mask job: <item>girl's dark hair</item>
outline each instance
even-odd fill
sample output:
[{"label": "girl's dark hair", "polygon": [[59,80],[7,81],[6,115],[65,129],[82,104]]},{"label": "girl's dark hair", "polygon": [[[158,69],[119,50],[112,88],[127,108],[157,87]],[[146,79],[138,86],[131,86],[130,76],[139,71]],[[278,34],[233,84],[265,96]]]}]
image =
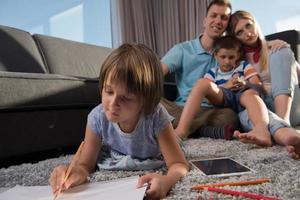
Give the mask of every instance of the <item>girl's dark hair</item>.
[{"label": "girl's dark hair", "polygon": [[153,112],[158,104],[162,96],[163,92],[163,74],[160,61],[157,55],[149,48],[143,44],[125,43],[118,48],[113,51],[106,59],[102,65],[100,72],[99,83],[100,95],[104,87],[109,76],[112,82],[126,86],[128,92],[132,93],[140,97],[143,105],[143,114],[147,115]]}]

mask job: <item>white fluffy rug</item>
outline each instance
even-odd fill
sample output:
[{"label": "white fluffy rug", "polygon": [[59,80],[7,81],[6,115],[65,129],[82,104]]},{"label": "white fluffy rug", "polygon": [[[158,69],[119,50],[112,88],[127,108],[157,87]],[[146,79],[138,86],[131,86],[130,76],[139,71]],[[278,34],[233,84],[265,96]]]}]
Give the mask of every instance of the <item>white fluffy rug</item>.
[{"label": "white fluffy rug", "polygon": [[[228,189],[244,191],[269,196],[275,196],[285,200],[300,200],[300,161],[296,161],[288,157],[287,153],[284,147],[280,146],[274,146],[270,148],[259,148],[250,144],[244,144],[238,141],[234,141],[216,140],[205,138],[201,139],[190,139],[185,142],[186,155],[188,160],[228,156],[257,171],[251,174],[239,176],[234,176],[227,178],[220,178],[212,177],[208,178],[200,174],[197,170],[193,169],[179,182],[175,186],[170,192],[166,199],[196,199],[202,197],[202,199],[245,199],[241,197],[235,197],[228,195],[224,195],[206,191],[196,192],[189,190],[194,185],[208,183],[233,181],[240,180],[247,180],[259,178],[270,178],[273,182],[258,185],[248,186],[225,186]],[[58,158],[45,160],[34,164],[24,164],[0,169],[0,189],[10,188],[18,184],[27,186],[40,185],[47,185],[50,172],[56,165],[69,162],[71,156],[63,156]],[[101,170],[91,174],[91,181],[99,181],[108,180],[135,175],[143,175],[146,171],[107,171]],[[162,168],[160,172],[165,172]]]}]

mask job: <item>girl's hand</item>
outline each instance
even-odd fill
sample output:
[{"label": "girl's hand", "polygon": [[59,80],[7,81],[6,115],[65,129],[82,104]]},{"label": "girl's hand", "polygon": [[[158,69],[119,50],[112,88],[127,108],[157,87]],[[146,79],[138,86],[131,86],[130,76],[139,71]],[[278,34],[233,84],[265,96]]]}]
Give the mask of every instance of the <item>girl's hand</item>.
[{"label": "girl's hand", "polygon": [[54,194],[61,188],[62,192],[64,190],[66,190],[71,187],[79,185],[87,181],[88,172],[82,167],[80,166],[74,166],[72,169],[68,178],[65,182],[63,182],[64,180],[65,174],[67,170],[67,166],[65,165],[61,165],[59,166],[54,168],[54,169],[50,175],[49,182],[50,185]]},{"label": "girl's hand", "polygon": [[146,199],[159,199],[164,198],[167,194],[169,190],[168,184],[165,176],[155,173],[151,173],[140,177],[137,187],[141,187],[146,183],[148,183],[148,188],[146,192]]},{"label": "girl's hand", "polygon": [[275,52],[280,49],[283,48],[290,48],[290,44],[289,44],[286,42],[282,40],[276,39],[274,40],[268,41],[267,43],[268,47],[271,52]]}]

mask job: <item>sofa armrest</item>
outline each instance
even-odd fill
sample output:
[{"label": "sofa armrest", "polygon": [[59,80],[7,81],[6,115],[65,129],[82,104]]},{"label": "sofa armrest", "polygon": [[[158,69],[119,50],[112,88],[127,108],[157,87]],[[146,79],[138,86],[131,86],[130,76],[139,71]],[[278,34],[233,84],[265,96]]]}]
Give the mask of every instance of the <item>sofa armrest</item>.
[{"label": "sofa armrest", "polygon": [[166,82],[165,80],[164,85],[164,97],[169,100],[172,101],[174,101],[176,99],[177,95],[177,88],[176,83],[172,82]]},{"label": "sofa armrest", "polygon": [[287,30],[289,31],[284,31],[268,35],[264,38],[269,41],[269,40],[280,39],[285,41],[291,45],[291,48],[295,55],[296,60],[299,62],[300,60],[300,32],[295,30]]},{"label": "sofa armrest", "polygon": [[167,74],[164,78],[164,98],[169,99],[167,100],[173,101],[175,100],[178,94],[176,83],[176,81],[175,74],[173,73],[169,73],[171,74]]}]

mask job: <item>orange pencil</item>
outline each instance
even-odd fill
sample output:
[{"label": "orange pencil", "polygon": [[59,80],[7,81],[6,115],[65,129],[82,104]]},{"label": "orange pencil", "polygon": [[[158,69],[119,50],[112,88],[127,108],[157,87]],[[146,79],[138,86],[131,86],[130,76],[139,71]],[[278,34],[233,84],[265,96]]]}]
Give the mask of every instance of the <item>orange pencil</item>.
[{"label": "orange pencil", "polygon": [[[72,169],[78,160],[81,153],[82,148],[84,144],[84,141],[82,141],[76,153],[73,157],[71,161],[69,166],[68,167],[66,172],[62,183],[65,183],[69,177]],[[58,197],[58,196],[61,192],[62,188],[60,187],[58,191],[56,192],[55,193],[54,199],[52,200],[56,200]]]},{"label": "orange pencil", "polygon": [[230,182],[220,183],[206,184],[193,186],[191,189],[194,190],[202,190],[209,187],[216,187],[231,186],[235,186],[252,185],[261,184],[266,182],[270,182],[272,180],[268,179],[257,179],[255,180],[244,181]]}]

